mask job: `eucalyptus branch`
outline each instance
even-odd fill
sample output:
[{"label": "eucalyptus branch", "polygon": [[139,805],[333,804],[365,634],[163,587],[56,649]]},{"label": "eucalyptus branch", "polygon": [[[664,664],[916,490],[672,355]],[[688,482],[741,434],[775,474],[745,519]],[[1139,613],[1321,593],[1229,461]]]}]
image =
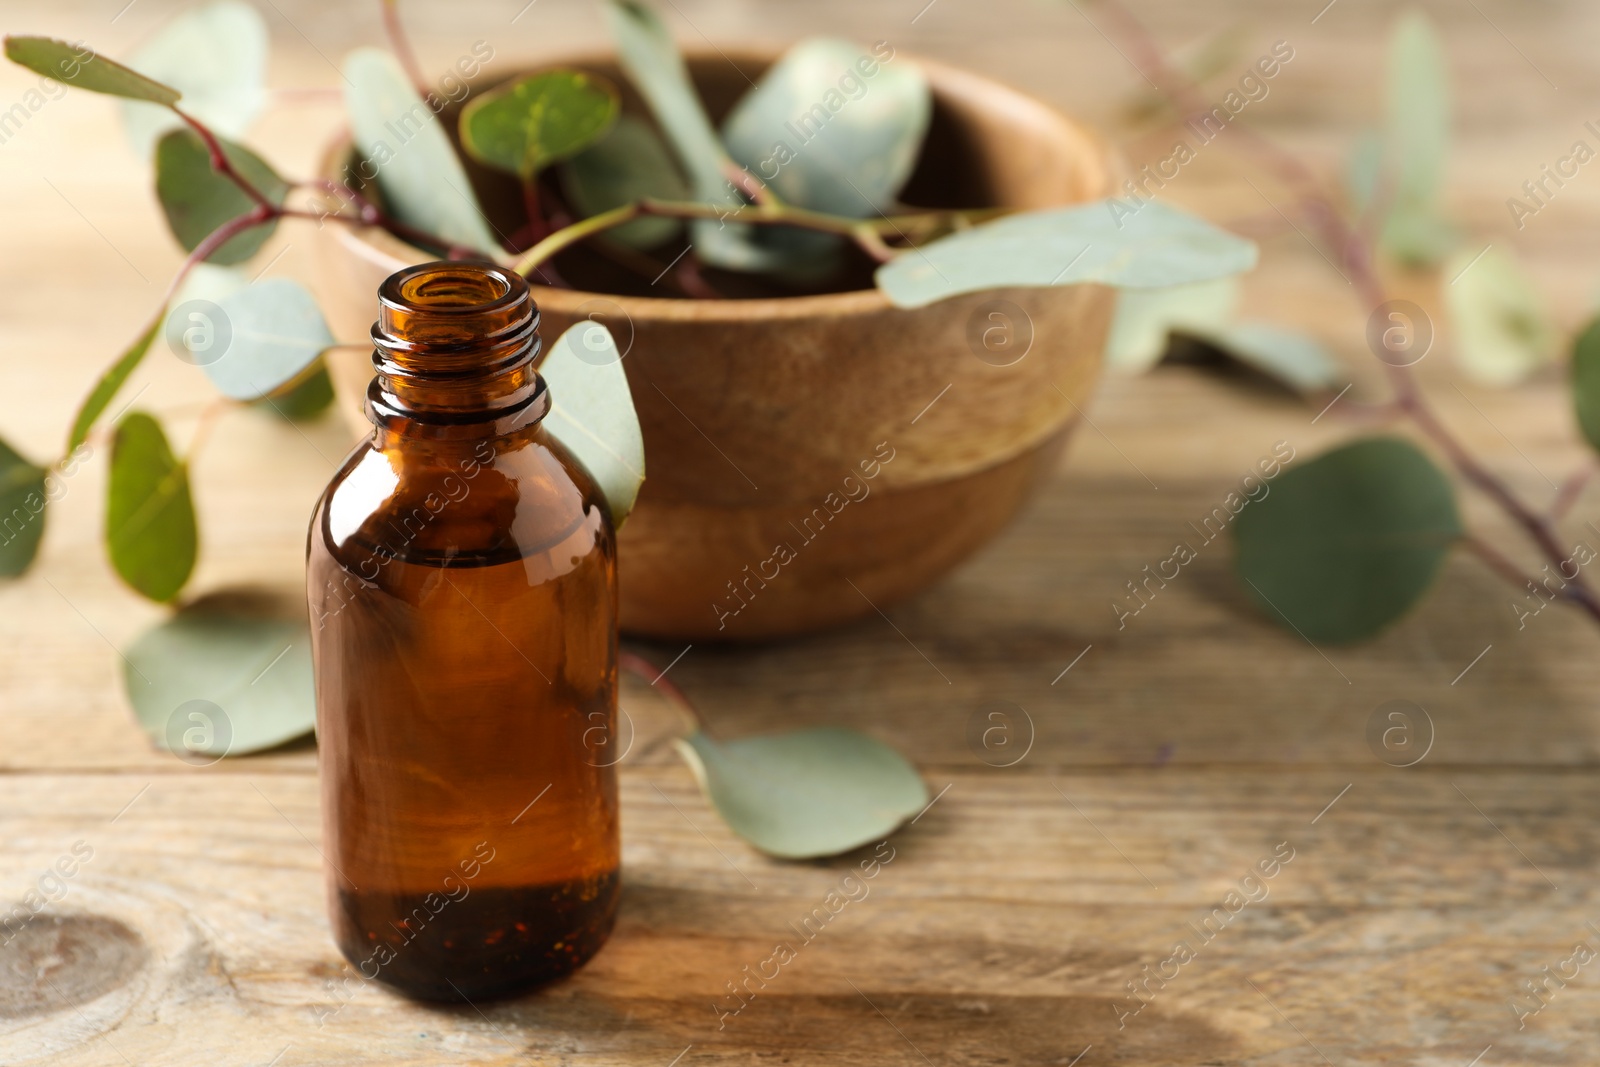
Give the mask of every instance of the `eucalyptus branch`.
[{"label": "eucalyptus branch", "polygon": [[380,0],[382,23],[392,51],[409,79],[422,95],[428,91],[427,81],[399,17],[398,0]]},{"label": "eucalyptus branch", "polygon": [[208,151],[212,169],[230,180],[260,206],[271,208],[277,207],[265,194],[237,170],[228,159],[219,140],[207,126],[174,105],[171,109],[201,138]]},{"label": "eucalyptus branch", "polygon": [[[1322,234],[1350,273],[1347,278],[1371,308],[1387,302],[1387,291],[1376,271],[1370,236],[1349,225],[1315,174],[1302,160],[1241,122],[1230,126],[1241,145],[1298,192],[1298,209]],[[1500,506],[1557,569],[1567,560],[1551,520],[1528,506],[1466,449],[1438,417],[1409,368],[1385,363],[1397,406],[1441,449],[1462,478]],[[1094,0],[1111,17],[1132,53],[1131,61],[1145,78],[1171,99],[1184,119],[1208,110],[1196,84],[1170,64],[1151,34],[1119,0]],[[1600,623],[1600,601],[1581,573],[1568,583],[1568,598]]]},{"label": "eucalyptus branch", "polygon": [[1563,480],[1547,516],[1550,522],[1557,522],[1567,514],[1580,496],[1595,472],[1594,460],[1589,460]]},{"label": "eucalyptus branch", "polygon": [[1509,583],[1523,589],[1535,584],[1533,577],[1525,572],[1493,546],[1483,541],[1474,534],[1468,533],[1460,537],[1461,544],[1480,559],[1484,564],[1497,573]]},{"label": "eucalyptus branch", "polygon": [[883,262],[897,254],[884,240],[884,234],[927,230],[931,221],[938,227],[950,228],[953,219],[978,214],[989,217],[1006,212],[971,212],[941,211],[863,219],[840,216],[805,209],[777,201],[755,204],[732,212],[718,206],[696,202],[643,198],[575,222],[538,242],[515,261],[513,268],[524,275],[551,257],[585,239],[646,215],[687,220],[711,220],[770,226],[786,226],[839,235],[853,240],[874,260]]},{"label": "eucalyptus branch", "polygon": [[634,675],[652,687],[658,687],[687,720],[692,732],[705,730],[704,720],[689,698],[670,680],[665,677],[665,671],[659,669],[645,657],[625,649],[619,649],[617,656],[617,665],[620,670]]}]

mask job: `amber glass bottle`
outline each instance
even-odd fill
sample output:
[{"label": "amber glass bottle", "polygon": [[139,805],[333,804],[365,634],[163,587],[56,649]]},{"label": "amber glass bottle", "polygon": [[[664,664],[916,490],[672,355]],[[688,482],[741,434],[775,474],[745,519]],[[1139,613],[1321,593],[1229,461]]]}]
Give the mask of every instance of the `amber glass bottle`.
[{"label": "amber glass bottle", "polygon": [[618,891],[619,827],[615,769],[608,757],[616,710],[616,592],[614,535],[601,493],[586,472],[540,425],[551,399],[536,370],[538,314],[522,277],[491,265],[439,262],[407,268],[382,284],[374,333],[376,375],[365,405],[376,431],[342,465],[316,507],[309,532],[308,569],[329,906],[336,942],[359,973],[425,999],[472,999],[512,993],[578,968],[599,949],[612,927]]}]

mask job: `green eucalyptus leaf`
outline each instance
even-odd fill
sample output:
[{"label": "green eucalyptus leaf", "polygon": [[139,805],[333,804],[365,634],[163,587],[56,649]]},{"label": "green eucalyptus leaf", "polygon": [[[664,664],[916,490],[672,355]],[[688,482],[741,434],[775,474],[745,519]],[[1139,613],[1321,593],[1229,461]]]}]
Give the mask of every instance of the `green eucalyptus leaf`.
[{"label": "green eucalyptus leaf", "polygon": [[1251,269],[1257,261],[1256,245],[1156,200],[1134,209],[1115,199],[1068,207],[1015,214],[946,236],[918,249],[904,252],[876,270],[877,285],[895,305],[905,308],[920,307],[958,294],[1008,287],[1042,287],[1091,283],[1126,288],[1164,288],[1224,278]]},{"label": "green eucalyptus leaf", "polygon": [[1600,318],[1593,319],[1575,341],[1571,368],[1573,396],[1579,427],[1590,446],[1600,452]]},{"label": "green eucalyptus leaf", "polygon": [[[309,380],[322,352],[336,343],[311,293],[297,281],[286,278],[268,278],[233,292],[216,301],[217,314],[203,338],[204,346],[193,350],[195,359],[222,394],[236,400],[255,400]],[[187,342],[190,336],[181,329],[169,329],[168,333]]]},{"label": "green eucalyptus leaf", "polygon": [[90,430],[133,371],[143,359],[165,321],[167,310],[164,306],[137,339],[98,380],[76,415],[68,440],[67,451],[73,453],[85,440]]},{"label": "green eucalyptus leaf", "polygon": [[1431,203],[1441,190],[1450,136],[1450,92],[1444,52],[1436,31],[1426,13],[1410,8],[1399,17],[1390,36],[1387,72],[1387,154],[1393,168],[1397,198]]},{"label": "green eucalyptus leaf", "polygon": [[477,96],[462,110],[459,127],[464,150],[482,163],[513,174],[527,182],[551,164],[568,158],[595,142],[615,120],[620,105],[615,87],[602,79],[574,70],[555,70],[531,75]]},{"label": "green eucalyptus leaf", "polygon": [[7,58],[39,74],[72,87],[130,99],[147,101],[169,107],[181,99],[181,92],[95,53],[85,45],[76,45],[56,39],[32,36],[6,36],[5,53]]},{"label": "green eucalyptus leaf", "polygon": [[46,470],[28,461],[5,442],[0,439],[0,577],[14,577],[24,572],[32,563],[37,553],[44,529],[46,503]]},{"label": "green eucalyptus leaf", "polygon": [[1427,266],[1438,262],[1456,244],[1456,231],[1441,217],[1440,199],[1450,139],[1450,90],[1444,51],[1431,21],[1421,12],[1412,8],[1398,19],[1389,42],[1387,85],[1388,101],[1385,149],[1389,177],[1393,184],[1393,199],[1381,238],[1384,249],[1404,262]]},{"label": "green eucalyptus leaf", "polygon": [[124,653],[124,687],[137,719],[155,745],[190,759],[236,755],[272,748],[311,732],[316,722],[309,628],[304,618],[291,619],[246,602],[236,604],[226,597],[211,597],[186,607],[141,635]]},{"label": "green eucalyptus leaf", "polygon": [[1236,570],[1264,611],[1313,642],[1351,642],[1371,637],[1412,608],[1432,583],[1452,545],[1463,533],[1451,484],[1427,456],[1407,440],[1381,436],[1345,445],[1277,477],[1266,495],[1243,506],[1233,524],[1237,551]]},{"label": "green eucalyptus leaf", "polygon": [[1318,339],[1296,330],[1264,322],[1247,321],[1225,325],[1217,329],[1196,331],[1200,337],[1232,359],[1279,382],[1300,393],[1315,393],[1338,385],[1343,375],[1340,365]]},{"label": "green eucalyptus leaf", "polygon": [[1141,373],[1155,367],[1167,350],[1170,332],[1174,330],[1197,332],[1221,328],[1232,319],[1239,285],[1234,277],[1227,277],[1192,284],[1156,289],[1125,289],[1117,292],[1115,312],[1104,350],[1107,367],[1126,373]]},{"label": "green eucalyptus leaf", "polygon": [[803,859],[835,855],[881,839],[928,804],[927,788],[912,766],[893,749],[857,731],[835,727],[823,727],[717,743],[698,730],[674,744],[691,768],[706,796],[734,832],[761,851],[784,859]]},{"label": "green eucalyptus leaf", "polygon": [[[621,115],[611,129],[592,145],[572,158],[561,169],[562,187],[570,204],[585,218],[645,198],[686,201],[692,193],[666,146],[647,123],[628,115]],[[655,248],[681,234],[683,226],[678,220],[659,217],[640,218],[605,232],[602,237],[639,249]]]},{"label": "green eucalyptus leaf", "polygon": [[418,94],[392,55],[380,49],[365,46],[350,53],[344,62],[345,102],[354,141],[365,162],[357,169],[365,175],[376,171],[377,181],[394,214],[403,221],[437,238],[493,256],[500,245],[478,204],[462,164],[434,111]]},{"label": "green eucalyptus leaf", "polygon": [[1464,250],[1449,261],[1441,272],[1456,361],[1468,378],[1485,385],[1504,386],[1514,384],[1554,358],[1560,342],[1538,290],[1511,253],[1493,245],[1474,261],[1474,255]]},{"label": "green eucalyptus leaf", "polygon": [[[128,61],[129,67],[182,93],[184,111],[218,135],[233,138],[242,137],[267,103],[265,78],[269,39],[265,20],[253,6],[243,0],[216,0],[172,19]],[[148,157],[162,133],[183,123],[171,110],[138,101],[123,104],[123,123],[133,148],[142,157]]]},{"label": "green eucalyptus leaf", "polygon": [[562,334],[538,368],[550,392],[551,408],[544,421],[547,430],[576,457],[602,489],[614,527],[620,529],[632,509],[646,473],[642,434],[619,352],[608,329],[594,320],[576,323]]},{"label": "green eucalyptus leaf", "polygon": [[723,139],[735,161],[745,166],[786,201],[802,207],[848,217],[870,218],[890,209],[916,163],[932,112],[931,92],[921,71],[910,62],[890,63],[847,41],[815,38],[792,46],[736,105],[723,124]]},{"label": "green eucalyptus leaf", "polygon": [[111,453],[105,530],[109,555],[118,574],[133,588],[153,601],[164,602],[174,599],[189,577],[197,559],[198,536],[186,465],[175,458],[159,423],[147,413],[131,412],[116,427]]},{"label": "green eucalyptus leaf", "polygon": [[291,422],[310,421],[320,416],[332,406],[335,396],[331,378],[324,360],[319,358],[299,379],[275,396],[265,397],[255,402],[256,406],[263,408]]},{"label": "green eucalyptus leaf", "polygon": [[[155,159],[156,191],[173,235],[186,251],[193,251],[213,230],[252,209],[256,203],[233,182],[212,168],[209,151],[199,135],[187,128],[168,131],[158,142]],[[223,153],[233,167],[272,202],[281,206],[290,187],[268,164],[248,148],[219,138]],[[207,257],[206,261],[227,266],[245,261],[257,252],[277,227],[275,220],[244,231],[226,241]]]},{"label": "green eucalyptus leaf", "polygon": [[[745,205],[726,177],[733,166],[691,82],[683,60],[666,27],[654,10],[640,0],[606,0],[607,18],[623,68],[647,102],[657,122],[675,152],[698,201],[734,213]],[[709,264],[733,270],[760,271],[779,263],[777,254],[759,245],[749,227],[718,220],[703,220],[691,226],[696,254]]]}]

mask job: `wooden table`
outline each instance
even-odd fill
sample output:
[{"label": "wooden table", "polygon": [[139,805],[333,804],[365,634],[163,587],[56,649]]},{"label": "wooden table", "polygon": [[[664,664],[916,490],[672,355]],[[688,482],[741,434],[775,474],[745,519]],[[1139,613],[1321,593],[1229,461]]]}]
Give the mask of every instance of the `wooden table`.
[{"label": "wooden table", "polygon": [[[623,692],[640,737],[622,770],[627,888],[616,938],[586,971],[543,994],[479,1008],[420,1007],[348,977],[323,921],[314,751],[307,747],[195,769],[150,748],[123,704],[114,649],[160,616],[114,581],[98,547],[104,463],[89,464],[52,512],[40,566],[1,591],[0,899],[64,892],[0,957],[0,1062],[82,1064],[808,1063],[1043,1064],[1590,1064],[1600,997],[1591,965],[1521,1021],[1512,1005],[1537,1006],[1520,985],[1599,941],[1596,634],[1579,619],[1549,610],[1518,630],[1511,592],[1472,559],[1455,558],[1420,611],[1370,645],[1316,650],[1253,611],[1231,580],[1227,545],[1214,545],[1120,631],[1110,601],[1281,439],[1308,457],[1353,429],[1285,397],[1179,369],[1107,382],[1057,475],[1015,528],[938,587],[880,619],[818,638],[753,650],[690,649],[672,673],[726,736],[804,724],[850,723],[895,743],[918,764],[938,802],[892,841],[894,861],[736,1016],[713,1008],[860,859],[797,864],[764,860],[723,828],[667,745],[672,713],[642,685]],[[6,254],[0,258],[0,434],[37,457],[50,453],[92,375],[135,333],[177,260],[143,175],[104,100],[75,95],[51,102],[0,147]],[[1503,201],[1580,136],[1596,84],[1592,5],[1433,4],[1450,46],[1462,135],[1451,165],[1452,208],[1478,241],[1515,246],[1538,276],[1566,330],[1583,320],[1594,292],[1597,178],[1585,172],[1519,234]],[[683,40],[780,41],[821,32],[890,41],[1022,84],[1112,131],[1135,75],[1075,10],[1020,0],[889,5],[680,2],[669,15]],[[1378,115],[1385,5],[1344,0],[1310,23],[1320,5],[1139,3],[1168,45],[1248,21],[1244,62],[1284,38],[1297,55],[1249,117],[1332,173],[1354,129]],[[193,588],[298,582],[306,511],[347,441],[336,421],[298,430],[242,411],[227,416],[195,470],[205,549]],[[1442,353],[1421,367],[1449,422],[1520,490],[1539,500],[1582,456],[1556,376],[1507,393],[1461,384]],[[503,62],[601,43],[603,28],[589,6],[508,2],[412,6],[425,63],[443,65],[482,36]],[[1271,237],[1244,299],[1249,312],[1314,329],[1369,383],[1361,307],[1301,236]],[[274,86],[334,86],[329,58],[377,37],[370,7],[273,0]],[[83,38],[115,55],[136,46],[175,4],[13,4],[6,27]],[[1167,192],[1218,219],[1265,216],[1284,190],[1210,150]],[[305,174],[338,113],[327,95],[287,94],[251,139],[288,172]],[[1430,755],[1409,770],[1383,765],[1365,741],[1373,711],[1394,698],[1423,705],[1436,730]],[[186,440],[209,392],[199,373],[162,354],[132,386]],[[1026,711],[1033,745],[1015,766],[989,767],[967,743],[969,720],[995,701]],[[1261,862],[1293,852],[1224,926],[1195,930]],[[310,278],[310,238],[291,226],[276,236],[270,272]],[[1600,500],[1590,493],[1567,525],[1571,538],[1600,545]],[[1497,516],[1468,497],[1468,518],[1489,537],[1515,543]],[[0,72],[0,108],[21,97],[33,80],[10,66]],[[58,884],[43,872],[76,848],[93,854]],[[1166,154],[1162,136],[1121,137],[1134,158]],[[1425,278],[1399,280],[1403,291],[1433,294]]]}]

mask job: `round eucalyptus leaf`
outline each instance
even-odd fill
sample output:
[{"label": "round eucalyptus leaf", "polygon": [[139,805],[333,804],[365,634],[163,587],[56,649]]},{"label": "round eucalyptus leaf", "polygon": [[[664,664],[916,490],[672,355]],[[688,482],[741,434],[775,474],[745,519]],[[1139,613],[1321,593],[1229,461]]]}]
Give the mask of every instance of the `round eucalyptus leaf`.
[{"label": "round eucalyptus leaf", "polygon": [[403,221],[438,238],[492,256],[498,252],[500,244],[477,201],[461,161],[433,109],[418,94],[393,56],[379,48],[366,47],[353,50],[344,60],[345,103],[353,138],[362,158],[354,170],[365,179],[375,178],[394,214]]},{"label": "round eucalyptus leaf", "polygon": [[1244,321],[1225,325],[1217,329],[1193,331],[1199,336],[1229,358],[1301,393],[1312,393],[1336,386],[1341,378],[1341,367],[1320,340],[1308,334],[1276,324],[1254,321]]},{"label": "round eucalyptus leaf", "polygon": [[223,352],[208,351],[204,359],[195,359],[222,394],[237,400],[253,400],[273,394],[307,376],[323,351],[335,343],[314,298],[301,284],[289,278],[268,278],[222,297],[215,305],[218,320],[210,337],[218,336],[224,323],[229,340]]},{"label": "round eucalyptus leaf", "polygon": [[552,405],[544,421],[546,429],[581,462],[603,491],[614,527],[620,529],[631,510],[646,475],[642,433],[619,352],[608,329],[595,320],[582,320],[563,333],[538,368],[548,387]]},{"label": "round eucalyptus leaf", "polygon": [[881,839],[928,804],[927,788],[912,766],[894,750],[858,731],[835,727],[822,727],[779,734],[716,742],[699,730],[674,742],[712,805],[735,833],[761,851],[781,858],[804,859],[838,854]]},{"label": "round eucalyptus leaf", "polygon": [[124,652],[123,685],[138,721],[156,746],[188,759],[242,754],[272,748],[311,732],[316,720],[309,631],[304,617],[290,618],[279,607],[244,598],[210,597],[188,606],[142,634]]},{"label": "round eucalyptus leaf", "polygon": [[28,461],[5,442],[0,439],[0,577],[12,577],[23,573],[31,564],[37,553],[45,523],[47,471]]},{"label": "round eucalyptus leaf", "polygon": [[171,601],[190,577],[197,558],[198,536],[186,465],[175,458],[160,424],[150,415],[135,410],[122,418],[114,432],[109,470],[105,533],[109,556],[119,576],[142,595],[159,602]]},{"label": "round eucalyptus leaf", "polygon": [[1468,377],[1481,384],[1504,387],[1517,383],[1554,358],[1558,347],[1557,336],[1538,288],[1510,252],[1493,245],[1478,255],[1464,250],[1449,261],[1441,272],[1446,307],[1450,317],[1456,362]]},{"label": "round eucalyptus leaf", "polygon": [[1590,322],[1575,342],[1571,367],[1572,387],[1577,419],[1581,431],[1591,447],[1600,450],[1600,317]]},{"label": "round eucalyptus leaf", "polygon": [[1021,212],[943,237],[916,250],[902,253],[876,270],[876,284],[899,308],[919,307],[962,293],[1009,287],[1043,287],[1092,283],[1124,288],[1159,289],[1220,279],[1251,269],[1257,261],[1256,245],[1157,200],[1134,207],[1114,198],[1073,207]]},{"label": "round eucalyptus leaf", "polygon": [[723,124],[723,139],[731,156],[791,203],[805,208],[864,219],[888,211],[915,166],[932,112],[931,92],[921,71],[906,59],[895,63],[846,41],[813,38],[791,47],[738,102]]},{"label": "round eucalyptus leaf", "polygon": [[1115,311],[1104,349],[1105,365],[1114,370],[1127,373],[1141,373],[1157,366],[1168,348],[1170,332],[1174,330],[1197,332],[1222,328],[1232,317],[1237,300],[1238,284],[1234,277],[1158,289],[1124,289],[1117,294]]},{"label": "round eucalyptus leaf", "polygon": [[[567,161],[560,171],[563,191],[580,216],[587,217],[648,197],[669,200],[687,200],[693,194],[666,146],[645,121],[623,114],[603,137]],[[680,220],[646,216],[605,232],[602,237],[645,250],[661,245],[683,232]]]},{"label": "round eucalyptus leaf", "polygon": [[[234,138],[243,136],[268,101],[265,79],[269,40],[266,22],[256,8],[242,0],[218,0],[186,12],[166,23],[128,62],[129,67],[182,93],[183,110],[219,135]],[[161,134],[183,123],[171,110],[139,102],[123,104],[123,125],[135,152],[148,158]]]},{"label": "round eucalyptus leaf", "polygon": [[1462,529],[1451,484],[1433,462],[1414,445],[1398,438],[1378,437],[1343,446],[1279,476],[1263,498],[1243,502],[1234,522],[1237,573],[1267,614],[1312,641],[1352,642],[1373,636],[1413,607],[1431,584]]},{"label": "round eucalyptus leaf", "polygon": [[331,407],[335,399],[331,378],[324,361],[320,357],[302,376],[276,395],[260,398],[255,405],[269,411],[290,422],[310,421],[320,416]]},{"label": "round eucalyptus leaf", "polygon": [[[157,143],[155,162],[156,191],[172,233],[186,251],[192,251],[219,226],[251,210],[255,202],[231,180],[212,169],[209,151],[199,135],[186,127],[168,132]],[[246,147],[219,139],[228,162],[272,202],[282,205],[290,187],[266,162]],[[255,254],[276,229],[276,219],[235,235],[212,252],[205,262],[226,265],[241,263]]]},{"label": "round eucalyptus leaf", "polygon": [[134,100],[142,100],[169,107],[181,99],[181,92],[96,53],[85,46],[45,37],[29,36],[6,36],[4,45],[7,58],[39,74],[72,87]]},{"label": "round eucalyptus leaf", "polygon": [[462,111],[458,125],[464,150],[479,161],[529,181],[550,164],[569,158],[595,142],[616,119],[619,103],[616,88],[603,79],[575,70],[553,70],[532,75],[476,96]]}]

